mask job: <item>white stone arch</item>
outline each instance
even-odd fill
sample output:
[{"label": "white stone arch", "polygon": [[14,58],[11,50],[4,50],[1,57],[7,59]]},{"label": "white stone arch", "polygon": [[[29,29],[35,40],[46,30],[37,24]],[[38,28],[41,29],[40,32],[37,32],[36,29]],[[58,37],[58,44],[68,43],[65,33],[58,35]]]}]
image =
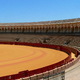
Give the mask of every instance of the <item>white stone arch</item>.
[{"label": "white stone arch", "polygon": [[27,26],[24,26],[24,33],[28,32],[27,31]]},{"label": "white stone arch", "polygon": [[41,29],[40,24],[37,28],[37,32],[40,33],[41,31]]},{"label": "white stone arch", "polygon": [[53,26],[52,25],[48,25],[49,29],[49,33],[50,31],[51,33],[55,31],[53,31]]},{"label": "white stone arch", "polygon": [[55,25],[55,32],[59,32],[59,26]]},{"label": "white stone arch", "polygon": [[51,32],[50,29],[50,27],[46,25],[46,32]]},{"label": "white stone arch", "polygon": [[75,23],[73,26],[73,31],[74,33],[77,32],[77,28]]},{"label": "white stone arch", "polygon": [[43,25],[43,32],[46,33],[46,27],[47,26]]},{"label": "white stone arch", "polygon": [[61,28],[61,32],[65,32],[66,28],[66,25],[62,24],[64,25],[61,24],[60,26]]},{"label": "white stone arch", "polygon": [[76,24],[78,28],[78,32],[80,32],[80,23],[78,23]]},{"label": "white stone arch", "polygon": [[4,32],[11,32],[11,27],[9,25],[8,27],[4,27]]},{"label": "white stone arch", "polygon": [[55,32],[55,26],[54,25],[50,25],[52,26],[52,31]]},{"label": "white stone arch", "polygon": [[69,32],[70,24],[66,24],[66,32],[68,33]]},{"label": "white stone arch", "polygon": [[58,25],[60,33],[61,32],[63,32],[63,26],[62,25]]}]

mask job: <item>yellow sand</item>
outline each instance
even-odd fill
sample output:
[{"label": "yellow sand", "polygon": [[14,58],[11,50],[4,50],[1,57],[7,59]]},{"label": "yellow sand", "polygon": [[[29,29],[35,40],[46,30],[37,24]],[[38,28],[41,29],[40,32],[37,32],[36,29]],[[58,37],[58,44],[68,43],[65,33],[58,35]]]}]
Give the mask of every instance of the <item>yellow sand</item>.
[{"label": "yellow sand", "polygon": [[71,57],[75,59],[76,58],[74,53],[71,53]]},{"label": "yellow sand", "polygon": [[69,56],[64,52],[52,49],[46,48],[42,48],[27,46],[13,45],[0,45],[0,76],[4,76],[18,73],[18,72],[26,70],[31,70],[39,68],[53,64],[58,62],[66,58],[67,57]]}]

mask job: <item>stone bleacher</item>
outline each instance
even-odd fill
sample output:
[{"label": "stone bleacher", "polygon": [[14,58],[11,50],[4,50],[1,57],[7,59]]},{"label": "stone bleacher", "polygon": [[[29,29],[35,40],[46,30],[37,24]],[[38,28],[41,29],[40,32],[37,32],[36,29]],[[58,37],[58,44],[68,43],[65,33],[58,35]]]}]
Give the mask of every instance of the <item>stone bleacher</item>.
[{"label": "stone bleacher", "polygon": [[30,34],[5,34],[7,35],[4,34],[0,34],[0,41],[4,41],[15,42],[13,41],[18,42],[23,42],[36,43],[49,44],[61,45],[74,46],[79,46],[80,48],[80,43],[79,45],[80,41],[80,37],[78,36],[70,36],[64,35],[66,36],[62,35],[39,35],[41,34],[37,35],[33,34],[34,35]]}]

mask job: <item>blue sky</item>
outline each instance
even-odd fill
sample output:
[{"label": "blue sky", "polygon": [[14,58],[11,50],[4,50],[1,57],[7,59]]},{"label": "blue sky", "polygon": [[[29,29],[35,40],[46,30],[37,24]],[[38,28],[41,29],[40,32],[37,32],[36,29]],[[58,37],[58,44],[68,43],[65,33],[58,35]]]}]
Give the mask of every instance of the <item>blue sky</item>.
[{"label": "blue sky", "polygon": [[76,18],[80,18],[80,0],[0,0],[0,23],[12,23],[17,22],[15,23],[20,22],[32,22],[45,21],[60,20],[67,19]]}]

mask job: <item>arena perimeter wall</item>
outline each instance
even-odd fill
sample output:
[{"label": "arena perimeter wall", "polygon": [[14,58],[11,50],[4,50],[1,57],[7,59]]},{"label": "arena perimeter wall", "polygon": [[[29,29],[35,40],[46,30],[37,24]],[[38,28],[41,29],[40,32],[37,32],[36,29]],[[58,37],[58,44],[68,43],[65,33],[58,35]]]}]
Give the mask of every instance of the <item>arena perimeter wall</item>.
[{"label": "arena perimeter wall", "polygon": [[[65,52],[69,54],[69,56],[65,59],[57,63],[47,66],[37,69],[29,71],[29,70],[24,71],[20,72],[17,74],[10,75],[6,76],[0,77],[0,80],[13,80],[22,78],[26,78],[23,80],[29,80],[29,78],[32,80],[35,78],[41,79],[43,77],[42,73],[46,74],[45,75],[45,77],[47,77],[49,73],[50,75],[52,71],[52,74],[54,70],[54,74],[57,73],[58,73],[68,68],[74,64],[78,61],[80,57],[78,57],[79,53],[79,51],[75,49],[72,48],[72,49],[68,47],[56,45],[41,44],[37,43],[32,43],[18,42],[0,42],[0,44],[4,44],[19,45],[24,45],[38,47],[42,47],[54,49],[60,50]],[[71,53],[72,51],[75,52],[75,56],[76,54],[78,58],[76,60],[72,60],[71,57]],[[40,75],[38,76],[36,78],[36,75]],[[49,72],[50,73],[47,72],[48,70]]]}]

